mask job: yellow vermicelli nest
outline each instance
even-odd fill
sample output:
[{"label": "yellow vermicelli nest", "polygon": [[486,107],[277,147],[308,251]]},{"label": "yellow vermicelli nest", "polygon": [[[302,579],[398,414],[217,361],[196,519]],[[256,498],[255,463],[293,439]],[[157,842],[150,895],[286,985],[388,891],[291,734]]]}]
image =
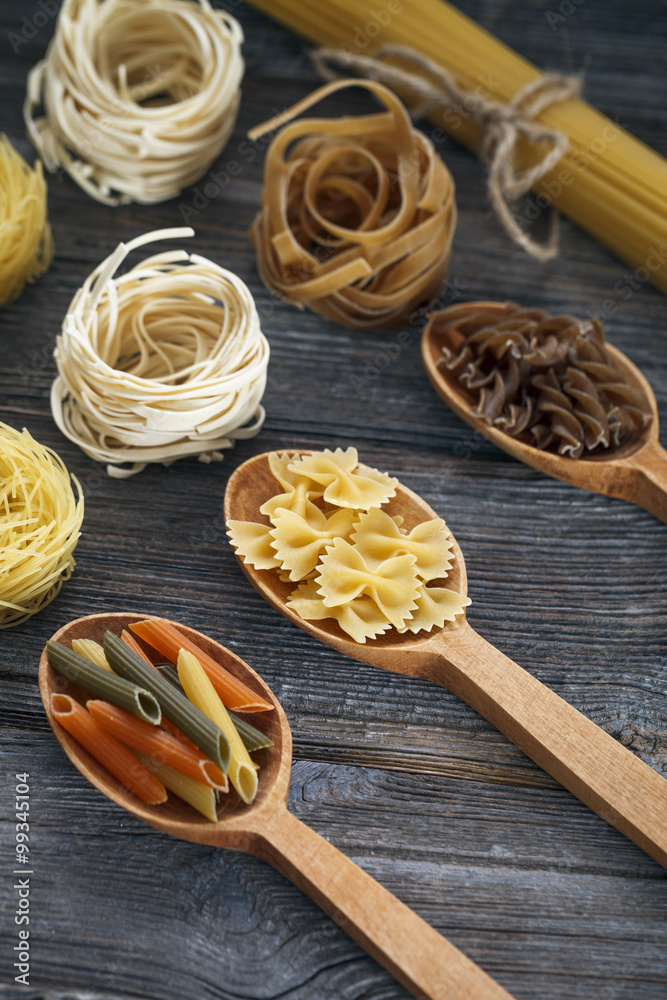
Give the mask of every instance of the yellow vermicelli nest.
[{"label": "yellow vermicelli nest", "polygon": [[281,490],[258,509],[271,523],[229,520],[227,532],[238,557],[258,570],[276,570],[284,580],[298,584],[286,603],[304,620],[334,619],[356,642],[364,643],[394,627],[399,633],[429,631],[455,619],[471,601],[467,597],[437,584],[447,577],[454,560],[452,539],[442,518],[433,518],[406,530],[401,516],[392,516],[382,509],[395,494],[398,481],[375,469],[359,466],[355,447],[298,456],[270,454],[269,467]]},{"label": "yellow vermicelli nest", "polygon": [[53,255],[53,241],[47,214],[47,188],[40,161],[32,170],[3,134],[0,138],[0,305],[13,301],[21,294],[26,283],[31,283],[49,268]]},{"label": "yellow vermicelli nest", "polygon": [[19,624],[45,607],[59,592],[63,582],[69,578],[75,565],[73,555],[79,537],[84,511],[84,499],[79,482],[72,476],[56,453],[35,441],[27,430],[20,431],[0,422],[0,629]]},{"label": "yellow vermicelli nest", "polygon": [[168,200],[202,176],[222,150],[235,124],[244,65],[240,52],[243,35],[239,23],[227,12],[214,10],[208,0],[64,0],[46,57],[30,71],[24,115],[28,132],[50,172],[62,166],[82,189],[100,202],[113,205],[135,201],[146,204]]},{"label": "yellow vermicelli nest", "polygon": [[121,245],[90,274],[70,304],[55,351],[58,373],[51,390],[51,411],[60,430],[96,461],[108,463],[106,472],[117,478],[131,476],[153,461],[167,465],[181,457],[197,455],[201,461],[221,460],[221,450],[232,447],[236,439],[251,437],[260,431],[266,413],[260,403],[265,388],[269,351],[251,293],[240,278],[207,259],[178,249],[148,257],[122,275],[113,276],[129,252],[152,241],[195,235],[191,228],[154,231]]},{"label": "yellow vermicelli nest", "polygon": [[251,231],[262,281],[278,296],[351,328],[383,329],[403,326],[416,308],[438,295],[447,271],[456,219],[453,179],[428,138],[414,128],[402,102],[382,84],[361,80],[331,82],[273,120],[248,132],[254,140],[334,92],[354,86],[370,91],[385,106],[379,113],[332,119],[301,119],[284,126],[267,149],[261,209]]}]

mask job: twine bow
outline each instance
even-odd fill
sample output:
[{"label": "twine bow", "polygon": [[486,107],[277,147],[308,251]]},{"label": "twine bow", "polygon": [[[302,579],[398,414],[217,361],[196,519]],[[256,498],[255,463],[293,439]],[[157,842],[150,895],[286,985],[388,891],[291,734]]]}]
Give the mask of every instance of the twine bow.
[{"label": "twine bow", "polygon": [[[578,96],[581,90],[581,77],[558,74],[544,74],[520,89],[508,104],[492,101],[459,86],[447,70],[416,50],[401,45],[384,45],[370,57],[335,48],[323,47],[316,49],[311,55],[314,66],[324,80],[341,78],[331,65],[355,72],[384,84],[404,97],[407,92],[417,99],[408,107],[412,118],[422,117],[434,110],[462,107],[483,133],[479,155],[488,167],[487,188],[495,213],[510,238],[538,260],[549,260],[558,253],[559,217],[555,210],[550,213],[548,239],[543,243],[536,242],[523,230],[512,212],[511,204],[525,194],[562,159],[569,146],[567,136],[534,120],[548,107]],[[532,167],[521,170],[518,165],[518,144],[521,139],[550,148]],[[396,56],[413,68],[406,69],[386,61]]]}]

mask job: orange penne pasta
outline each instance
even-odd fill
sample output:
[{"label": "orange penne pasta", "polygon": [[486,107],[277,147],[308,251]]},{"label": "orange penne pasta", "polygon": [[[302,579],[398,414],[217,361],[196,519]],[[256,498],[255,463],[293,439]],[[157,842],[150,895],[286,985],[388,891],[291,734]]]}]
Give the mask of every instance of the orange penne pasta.
[{"label": "orange penne pasta", "polygon": [[138,719],[119,707],[100,700],[90,700],[87,704],[88,711],[100,726],[113,737],[125,744],[144,753],[184,774],[221,791],[228,791],[228,778],[213,761],[191,743],[192,749],[180,742],[178,738],[158,727]]},{"label": "orange penne pasta", "polygon": [[224,705],[238,712],[251,712],[272,710],[273,706],[240,681],[171,624],[160,618],[150,618],[130,625],[130,629],[173,663],[177,663],[180,649],[184,649],[196,656],[204,669]]},{"label": "orange penne pasta", "polygon": [[167,793],[163,783],[138,761],[128,748],[107,732],[83,706],[68,695],[60,694],[51,694],[51,710],[54,718],[97,760],[131,791],[146,804],[155,805],[166,801]]},{"label": "orange penne pasta", "polygon": [[150,666],[155,666],[131,633],[124,628],[121,633],[121,637],[122,641]]}]

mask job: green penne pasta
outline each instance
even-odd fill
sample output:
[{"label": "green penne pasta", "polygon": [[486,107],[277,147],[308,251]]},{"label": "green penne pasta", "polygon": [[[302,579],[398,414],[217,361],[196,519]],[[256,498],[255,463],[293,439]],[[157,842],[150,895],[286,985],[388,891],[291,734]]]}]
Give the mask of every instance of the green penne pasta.
[{"label": "green penne pasta", "polygon": [[216,806],[217,802],[215,793],[213,788],[185,775],[166,764],[158,763],[152,758],[134,749],[133,752],[149,771],[156,775],[166,788],[185,801],[211,821],[215,823],[217,819]]},{"label": "green penne pasta", "polygon": [[165,717],[175,725],[227,774],[230,758],[229,741],[220,728],[216,725],[155,669],[139,657],[117,636],[107,630],[104,637],[104,650],[111,667],[120,675],[150,691],[158,701]]},{"label": "green penne pasta", "polygon": [[63,644],[49,641],[47,647],[49,661],[54,670],[92,694],[124,709],[144,721],[157,726],[161,720],[161,708],[156,696],[146,687],[130,679],[120,677],[108,670],[102,668]]},{"label": "green penne pasta", "polygon": [[[274,745],[273,741],[258,729],[229,710],[229,714],[247,750],[251,753]],[[182,689],[176,668],[172,664],[167,663],[157,665],[158,671],[181,691]]]},{"label": "green penne pasta", "polygon": [[174,665],[169,663],[165,663],[163,664],[157,664],[156,667],[161,674],[180,691],[182,691],[182,687],[179,680],[177,671]]}]

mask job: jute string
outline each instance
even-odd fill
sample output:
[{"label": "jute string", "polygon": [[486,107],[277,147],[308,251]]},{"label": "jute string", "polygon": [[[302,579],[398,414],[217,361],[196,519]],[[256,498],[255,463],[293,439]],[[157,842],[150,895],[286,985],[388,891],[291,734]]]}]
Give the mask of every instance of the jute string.
[{"label": "jute string", "polygon": [[[510,238],[538,260],[549,260],[558,253],[559,235],[559,215],[553,209],[550,214],[548,234],[544,244],[534,240],[523,230],[512,211],[512,205],[524,195],[562,159],[569,146],[567,137],[559,131],[546,127],[535,120],[547,107],[580,96],[582,78],[554,73],[541,76],[520,89],[508,104],[487,99],[474,92],[461,88],[446,69],[412,48],[398,45],[383,45],[371,58],[336,48],[320,47],[311,53],[313,65],[324,80],[333,80],[342,76],[331,67],[338,66],[384,84],[405,98],[406,93],[415,97],[408,110],[413,118],[422,117],[437,109],[462,109],[477,124],[483,135],[479,155],[488,168],[487,186],[489,197],[497,216]],[[528,169],[519,169],[518,144],[521,139],[545,148],[544,155]],[[411,68],[403,68],[385,60],[397,57]]]}]

